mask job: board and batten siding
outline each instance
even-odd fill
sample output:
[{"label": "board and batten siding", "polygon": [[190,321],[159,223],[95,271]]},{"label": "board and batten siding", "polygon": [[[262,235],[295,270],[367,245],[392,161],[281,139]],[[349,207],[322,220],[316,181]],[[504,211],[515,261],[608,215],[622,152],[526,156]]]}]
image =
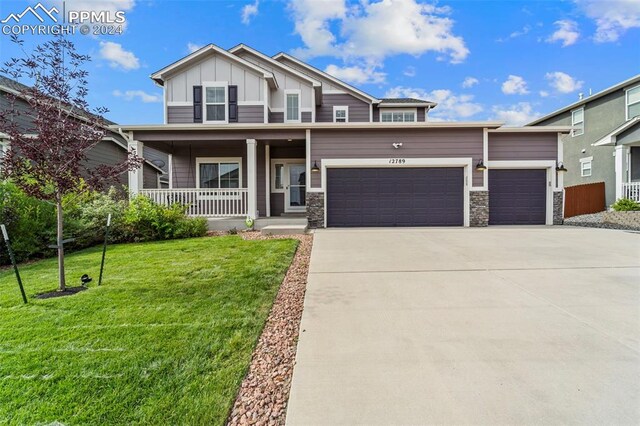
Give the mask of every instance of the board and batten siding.
[{"label": "board and batten siding", "polygon": [[[379,158],[472,158],[474,163],[482,159],[483,147],[483,129],[379,129],[365,130],[361,129],[329,130],[311,130],[311,162],[317,161],[320,166],[323,159],[356,159]],[[473,169],[473,186],[483,186],[483,173]],[[320,173],[314,173],[311,180],[311,187],[316,188],[320,187]],[[404,143],[401,149],[394,149],[392,144],[396,142]]]},{"label": "board and batten siding", "polygon": [[193,102],[193,86],[200,85],[204,82],[226,82],[230,85],[238,85],[238,102],[249,102],[264,101],[265,96],[264,89],[264,78],[255,71],[239,63],[215,54],[212,54],[206,58],[168,77],[165,82],[167,102]]},{"label": "board and batten siding", "polygon": [[323,94],[322,105],[317,107],[316,112],[316,122],[333,122],[333,106],[348,106],[348,116],[349,122],[370,122],[370,104],[367,103],[349,94],[343,93],[345,94]]},{"label": "board and batten siding", "polygon": [[282,57],[278,61],[318,81],[322,83],[323,91],[344,91],[344,87],[337,85],[330,80],[326,78],[319,73],[314,72],[305,67],[300,66],[294,62]]},{"label": "board and batten siding", "polygon": [[544,160],[551,160],[556,161],[558,156],[557,147],[557,133],[517,133],[489,133],[488,146],[488,161]]}]

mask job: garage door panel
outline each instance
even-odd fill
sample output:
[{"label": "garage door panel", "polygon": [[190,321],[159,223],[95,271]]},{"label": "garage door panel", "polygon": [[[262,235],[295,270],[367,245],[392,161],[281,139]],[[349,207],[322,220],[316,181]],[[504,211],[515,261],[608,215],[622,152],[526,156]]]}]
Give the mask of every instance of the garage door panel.
[{"label": "garage door panel", "polygon": [[526,224],[546,224],[546,169],[495,169],[489,171],[489,225]]},{"label": "garage door panel", "polygon": [[327,169],[327,218],[328,226],[462,226],[464,221],[464,173],[462,168],[356,168],[352,169]]}]

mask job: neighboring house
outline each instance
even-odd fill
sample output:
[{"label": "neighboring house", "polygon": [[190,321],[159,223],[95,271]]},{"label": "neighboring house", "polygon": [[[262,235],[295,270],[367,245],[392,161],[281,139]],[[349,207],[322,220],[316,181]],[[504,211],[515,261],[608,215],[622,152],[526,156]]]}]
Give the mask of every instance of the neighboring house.
[{"label": "neighboring house", "polygon": [[576,127],[571,133],[564,136],[564,163],[568,171],[565,177],[565,185],[570,186],[588,183],[605,182],[606,204],[610,205],[620,198],[630,198],[640,201],[640,74],[595,94],[588,96],[532,122],[529,126],[551,126],[566,125]]},{"label": "neighboring house", "polygon": [[[87,153],[87,167],[93,168],[101,164],[112,165],[125,160],[128,154],[128,145],[126,139],[114,128],[106,127],[107,133],[103,140]],[[167,174],[161,167],[167,168],[167,155],[161,152],[150,149],[145,152],[144,177],[144,188],[162,188],[162,181]],[[8,95],[19,96],[27,88],[21,83],[0,75],[0,109],[9,108],[11,102]],[[27,113],[19,117],[21,127],[20,131],[29,132],[32,126]],[[28,113],[30,107],[26,100],[19,97],[16,101],[15,108]],[[0,154],[4,153],[10,145],[10,141],[6,135],[0,134]],[[123,173],[114,184],[128,185],[127,174]],[[106,125],[117,126],[114,122],[106,121]],[[86,118],[92,116],[86,112]]]},{"label": "neighboring house", "polygon": [[431,122],[427,117],[436,103],[415,99],[381,99],[366,93],[284,53],[270,57],[242,44],[228,50],[210,44],[150,75],[154,82],[164,88],[164,124],[120,126],[128,135],[130,147],[143,154],[149,147],[169,154],[169,190],[142,190],[142,172],[130,172],[130,187],[162,203],[181,202],[189,205],[189,214],[213,217],[247,217],[258,218],[305,215],[311,227],[370,226],[428,226],[433,225],[484,226],[488,224],[551,224],[562,220],[562,174],[556,172],[562,154],[560,134],[569,132],[569,127],[504,128],[498,122]]}]

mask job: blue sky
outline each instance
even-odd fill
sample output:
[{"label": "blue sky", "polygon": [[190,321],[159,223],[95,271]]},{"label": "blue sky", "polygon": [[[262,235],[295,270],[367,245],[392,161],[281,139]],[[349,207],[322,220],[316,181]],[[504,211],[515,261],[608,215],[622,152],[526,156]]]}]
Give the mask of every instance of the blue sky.
[{"label": "blue sky", "polygon": [[[431,118],[443,120],[501,120],[511,124],[521,124],[575,101],[580,93],[595,92],[640,73],[640,0],[494,1],[450,1],[388,0],[350,1],[341,0],[207,1],[67,0],[67,10],[126,11],[126,27],[122,36],[73,36],[79,51],[90,54],[90,100],[93,105],[109,107],[108,119],[124,124],[161,123],[163,119],[161,99],[162,90],[148,78],[151,73],[188,54],[190,49],[212,42],[226,49],[243,42],[269,55],[283,51],[291,53],[375,96],[413,96],[440,102]],[[1,0],[0,16],[3,20],[10,13],[18,13],[33,2]],[[18,53],[6,35],[0,35],[0,57],[3,62]],[[43,41],[43,36],[24,36],[27,46]],[[46,6],[60,6],[63,0],[44,0]]]}]

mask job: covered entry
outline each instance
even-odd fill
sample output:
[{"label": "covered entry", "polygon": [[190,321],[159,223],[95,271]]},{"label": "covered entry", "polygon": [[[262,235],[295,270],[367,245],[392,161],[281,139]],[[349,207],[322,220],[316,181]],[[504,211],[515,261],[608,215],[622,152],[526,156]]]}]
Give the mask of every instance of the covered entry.
[{"label": "covered entry", "polygon": [[422,167],[420,168],[328,168],[326,193],[327,227],[375,227],[398,226],[464,226],[464,169],[460,167]]}]

